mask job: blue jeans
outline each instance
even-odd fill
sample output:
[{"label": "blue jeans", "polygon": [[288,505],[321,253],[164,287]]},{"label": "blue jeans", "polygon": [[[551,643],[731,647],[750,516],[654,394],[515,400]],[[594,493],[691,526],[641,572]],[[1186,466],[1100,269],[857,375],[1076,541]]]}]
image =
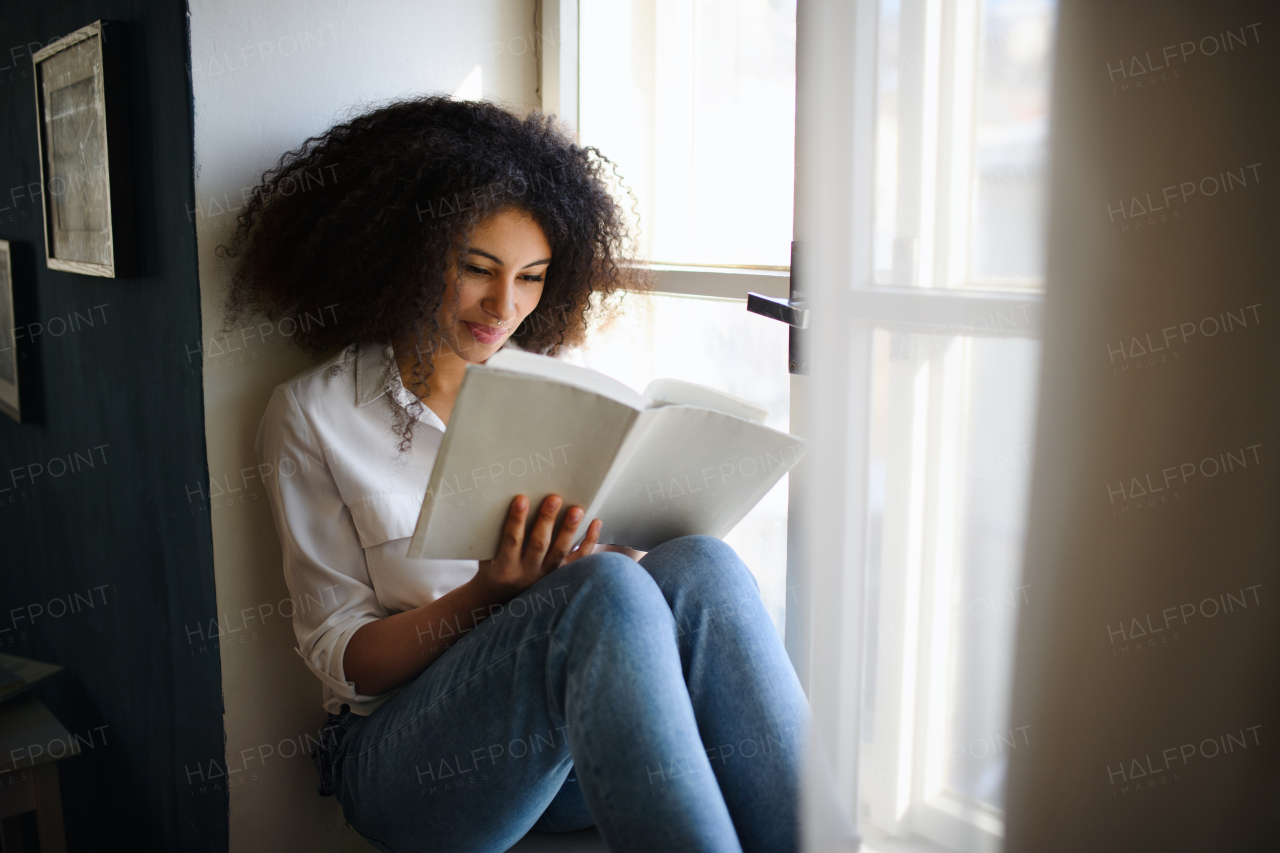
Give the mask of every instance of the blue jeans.
[{"label": "blue jeans", "polygon": [[436,625],[420,638],[424,643],[457,642],[371,715],[353,722],[335,754],[334,787],[347,821],[380,851],[503,852],[532,829],[556,832],[598,826],[611,851],[737,851],[781,853],[798,850],[800,771],[809,712],[801,687],[761,599],[755,579],[730,547],[715,538],[692,536],[668,541],[637,562],[618,553],[599,553],[558,568],[500,608],[461,638],[451,625]]}]

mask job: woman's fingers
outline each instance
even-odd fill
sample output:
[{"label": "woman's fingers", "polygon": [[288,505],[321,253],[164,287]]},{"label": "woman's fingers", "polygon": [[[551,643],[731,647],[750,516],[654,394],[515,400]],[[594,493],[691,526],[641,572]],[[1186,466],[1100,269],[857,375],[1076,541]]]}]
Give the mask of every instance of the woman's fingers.
[{"label": "woman's fingers", "polygon": [[549,495],[542,503],[533,525],[526,536],[527,518],[530,506],[527,498],[521,494],[513,500],[505,523],[500,551],[496,561],[519,573],[524,573],[528,583],[566,562],[590,554],[598,539],[602,524],[598,519],[591,522],[581,545],[570,554],[570,550],[584,516],[584,509],[576,506],[570,508],[559,531],[555,531],[555,522],[564,501],[557,495]]},{"label": "woman's fingers", "polygon": [[586,553],[594,552],[594,548],[598,543],[603,524],[602,520],[596,519],[590,524],[587,536],[583,544],[586,548]]},{"label": "woman's fingers", "polygon": [[552,543],[552,533],[557,515],[562,504],[561,498],[557,495],[549,495],[543,502],[537,518],[527,538],[522,561],[527,571],[541,567],[545,556]]},{"label": "woman's fingers", "polygon": [[505,523],[499,557],[505,556],[513,558],[518,562],[520,558],[529,503],[528,498],[523,495],[518,495],[513,500]]},{"label": "woman's fingers", "polygon": [[589,555],[593,552],[594,548],[597,543],[602,526],[602,522],[597,519],[592,521],[588,527],[586,535],[582,543],[567,558],[565,562],[571,562]]},{"label": "woman's fingers", "polygon": [[574,506],[566,514],[562,526],[546,556],[542,564],[543,571],[550,571],[560,566],[564,561],[569,551],[584,513],[580,507]]}]

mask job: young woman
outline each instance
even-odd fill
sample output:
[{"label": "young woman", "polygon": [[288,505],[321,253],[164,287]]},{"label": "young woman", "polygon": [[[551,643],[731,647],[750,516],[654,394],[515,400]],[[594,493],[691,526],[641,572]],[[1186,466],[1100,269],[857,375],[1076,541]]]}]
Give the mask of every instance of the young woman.
[{"label": "young woman", "polygon": [[518,496],[512,503],[497,557],[484,561],[409,560],[404,554],[467,364],[481,363],[506,344],[549,355],[581,341],[593,302],[630,283],[625,222],[607,190],[608,160],[568,139],[547,116],[521,118],[490,104],[422,97],[373,110],[309,140],[264,176],[224,253],[236,260],[227,309],[228,327],[256,314],[293,322],[293,342],[324,361],[276,388],[260,425],[257,453],[274,473],[268,490],[295,612],[298,653],[322,683],[332,748],[317,757],[332,760],[332,785],[348,822],[380,851],[503,851],[532,829],[556,832],[598,826],[612,851],[788,851],[797,849],[799,766],[809,711],[751,574],[729,547],[705,536],[670,540],[642,557],[595,548],[601,526],[571,506],[557,528],[560,497]]}]

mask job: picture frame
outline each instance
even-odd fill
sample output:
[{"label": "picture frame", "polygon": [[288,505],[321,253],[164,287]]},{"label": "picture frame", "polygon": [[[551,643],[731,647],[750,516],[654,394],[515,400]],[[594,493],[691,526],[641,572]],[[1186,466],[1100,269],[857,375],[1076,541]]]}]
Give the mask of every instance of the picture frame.
[{"label": "picture frame", "polygon": [[100,20],[57,40],[33,54],[41,174],[46,263],[50,269],[111,278],[132,275],[135,267],[133,197],[127,85],[127,48],[123,23]]},{"label": "picture frame", "polygon": [[21,423],[31,419],[31,407],[22,405],[25,396],[30,403],[30,391],[27,387],[29,376],[29,353],[19,346],[17,330],[22,325],[27,308],[22,282],[15,274],[14,247],[8,240],[0,240],[0,411]]}]

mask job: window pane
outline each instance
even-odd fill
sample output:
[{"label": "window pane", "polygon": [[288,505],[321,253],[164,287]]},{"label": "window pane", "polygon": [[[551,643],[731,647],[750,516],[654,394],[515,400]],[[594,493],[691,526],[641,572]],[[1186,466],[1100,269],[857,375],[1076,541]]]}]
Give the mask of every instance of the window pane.
[{"label": "window pane", "polygon": [[889,283],[893,264],[893,246],[896,233],[897,195],[898,112],[899,64],[899,30],[900,6],[898,0],[884,0],[881,4],[878,37],[876,147],[874,243],[874,268],[880,273],[881,283]]},{"label": "window pane", "polygon": [[[715,388],[757,403],[769,411],[768,425],[779,430],[789,430],[790,388],[788,365],[788,326],[747,312],[744,301],[668,294],[626,295],[624,311],[609,324],[592,334],[587,346],[566,356],[565,360],[601,371],[641,392],[655,378],[675,378]],[[783,478],[725,539],[738,552],[760,583],[762,596],[778,631],[782,634],[786,591],[787,477]]]},{"label": "window pane", "polygon": [[878,7],[873,256],[876,283],[904,287],[1039,287],[1043,276],[1044,224],[1043,207],[1055,0],[879,0]]},{"label": "window pane", "polygon": [[793,194],[795,87],[795,0],[582,0],[580,7],[580,134],[583,144],[596,146],[615,162],[636,197],[623,202],[638,215],[644,257],[664,264],[789,265]]},{"label": "window pane", "polygon": [[1035,591],[1020,584],[1021,562],[1032,453],[1040,342],[1026,339],[913,335],[879,330],[875,339],[869,491],[868,616],[866,624],[862,794],[869,839],[921,835],[949,850],[969,853],[978,827],[992,840],[1000,838],[1008,752],[1033,744],[1037,735],[1009,717],[1016,619]]},{"label": "window pane", "polygon": [[1056,3],[1046,0],[986,0],[982,7],[982,36],[976,112],[974,174],[975,194],[971,276],[978,281],[996,279],[1040,279],[1043,275],[1044,228],[1044,198],[1052,35]]},{"label": "window pane", "polygon": [[1039,343],[1029,339],[968,339],[968,422],[955,427],[966,431],[960,463],[960,503],[939,510],[953,513],[962,532],[956,545],[957,568],[951,593],[953,620],[951,631],[953,678],[948,703],[951,711],[946,786],[965,797],[1003,809],[1008,750],[1029,745],[1031,733],[1009,719],[1017,615],[1030,600],[1031,590],[1020,583],[1025,515],[1029,494]]}]

